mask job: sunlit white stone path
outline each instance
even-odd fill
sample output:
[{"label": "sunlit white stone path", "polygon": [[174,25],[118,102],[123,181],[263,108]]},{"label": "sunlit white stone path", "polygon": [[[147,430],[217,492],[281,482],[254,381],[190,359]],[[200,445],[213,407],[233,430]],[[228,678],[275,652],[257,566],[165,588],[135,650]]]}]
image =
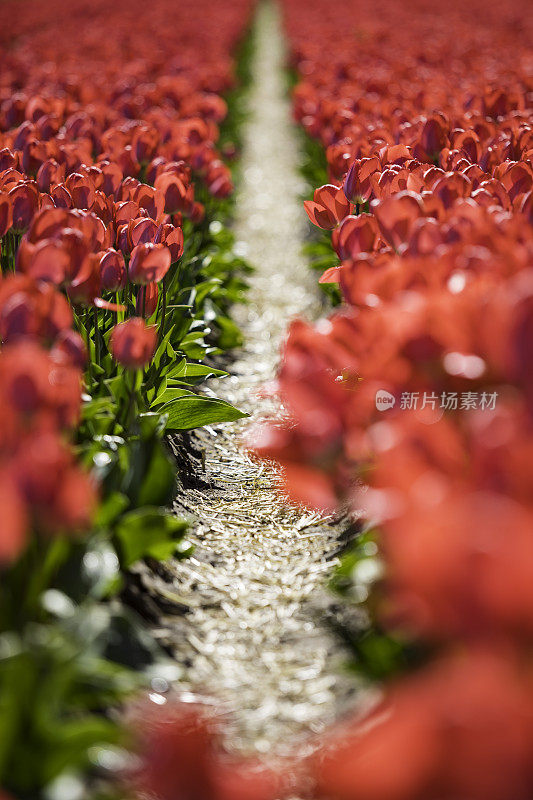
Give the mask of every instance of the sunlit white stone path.
[{"label": "sunlit white stone path", "polygon": [[258,395],[258,389],[275,376],[280,347],[290,319],[297,315],[315,316],[320,312],[316,280],[300,254],[306,223],[302,212],[297,133],[292,125],[283,69],[284,56],[278,11],[272,4],[260,5],[256,25],[256,45],[249,105],[250,117],[245,130],[241,183],[237,201],[236,234],[240,250],[255,267],[249,305],[235,312],[247,341],[233,366],[231,377],[212,384],[213,391],[250,413],[251,419],[199,434],[206,453],[206,479],[211,489],[187,490],[178,497],[176,510],[194,515],[191,537],[197,548],[193,558],[174,564],[172,581],[155,583],[170,602],[174,597],[183,613],[164,617],[158,634],[169,644],[178,663],[184,666],[184,679],[177,688],[212,693],[225,702],[234,720],[230,740],[232,746],[247,752],[274,753],[296,739],[319,731],[353,702],[354,680],[345,673],[345,655],[325,622],[325,611],[334,602],[324,584],[334,565],[339,528],[337,524],[283,503],[276,490],[276,472],[249,459],[242,443],[256,421],[281,413],[275,401]]}]

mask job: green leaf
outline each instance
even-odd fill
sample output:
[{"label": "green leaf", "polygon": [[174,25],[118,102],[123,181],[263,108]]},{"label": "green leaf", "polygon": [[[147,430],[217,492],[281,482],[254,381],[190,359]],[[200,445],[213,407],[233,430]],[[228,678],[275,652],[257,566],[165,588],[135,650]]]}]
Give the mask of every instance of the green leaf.
[{"label": "green leaf", "polygon": [[146,507],[129,512],[124,515],[117,526],[116,531],[123,568],[127,568],[140,559],[150,556],[159,560],[169,559],[176,551],[187,526],[186,522],[167,513],[164,509],[153,507]]},{"label": "green leaf", "polygon": [[168,405],[162,410],[169,415],[166,426],[167,430],[188,430],[205,425],[238,420],[250,416],[223,400],[195,395],[187,394]]},{"label": "green leaf", "polygon": [[182,358],[178,363],[170,367],[169,371],[167,373],[167,378],[170,379],[180,376],[184,375],[187,365],[186,359]]},{"label": "green leaf", "polygon": [[158,368],[160,363],[161,358],[166,349],[174,330],[174,326],[172,326],[162,339],[157,349],[153,358],[153,362]]},{"label": "green leaf", "polygon": [[124,494],[114,490],[104,501],[99,507],[95,521],[96,527],[106,527],[114,522],[117,517],[129,506],[129,500]]},{"label": "green leaf", "polygon": [[137,501],[141,506],[148,505],[161,505],[170,501],[172,497],[175,478],[175,473],[173,465],[162,444],[158,442],[152,451],[150,459],[145,468],[141,487],[138,496]]},{"label": "green leaf", "polygon": [[84,420],[90,420],[103,414],[107,413],[111,415],[116,415],[116,404],[111,397],[102,397],[100,398],[94,398],[82,404],[82,415]]},{"label": "green leaf", "polygon": [[210,377],[225,377],[230,373],[203,364],[187,363],[183,360],[183,365],[178,369],[173,370],[168,376],[168,380],[174,383],[185,385],[194,385]]},{"label": "green leaf", "polygon": [[165,388],[161,393],[157,395],[151,404],[151,408],[160,407],[161,405],[170,403],[180,398],[185,395],[190,395],[191,393],[184,389],[174,387]]},{"label": "green leaf", "polygon": [[237,325],[232,320],[227,317],[222,316],[218,316],[215,321],[221,332],[217,342],[222,349],[226,350],[241,346],[244,340],[243,334]]},{"label": "green leaf", "polygon": [[198,341],[200,342],[184,342],[180,343],[180,349],[188,358],[200,360],[204,358],[208,354],[210,350],[203,340]]}]

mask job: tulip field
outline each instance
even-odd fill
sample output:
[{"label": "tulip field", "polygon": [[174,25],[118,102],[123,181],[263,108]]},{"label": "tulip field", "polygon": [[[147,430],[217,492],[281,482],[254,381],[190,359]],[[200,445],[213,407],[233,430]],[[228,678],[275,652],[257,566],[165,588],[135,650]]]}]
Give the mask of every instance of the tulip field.
[{"label": "tulip field", "polygon": [[[433,3],[429,0],[278,0],[153,0],[149,7],[138,0],[2,0],[0,12],[0,800],[532,800],[533,775],[533,11],[526,0]],[[212,528],[223,540],[225,523],[232,529],[224,549],[206,535]]]}]

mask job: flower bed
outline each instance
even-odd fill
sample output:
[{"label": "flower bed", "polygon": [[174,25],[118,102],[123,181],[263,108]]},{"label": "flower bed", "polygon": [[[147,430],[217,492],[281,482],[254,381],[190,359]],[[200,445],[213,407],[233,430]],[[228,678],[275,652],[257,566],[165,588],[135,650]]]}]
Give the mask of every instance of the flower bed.
[{"label": "flower bed", "polygon": [[317,188],[305,207],[312,224],[331,233],[331,246],[339,260],[321,276],[321,282],[339,284],[345,304],[316,326],[297,320],[291,327],[277,383],[293,424],[265,429],[259,453],[284,464],[287,489],[295,499],[317,507],[363,509],[364,533],[346,558],[335,582],[355,604],[366,607],[376,627],[354,641],[358,666],[369,676],[387,677],[416,663],[418,671],[391,684],[384,701],[370,716],[330,735],[311,767],[315,797],[331,800],[413,800],[417,798],[528,798],[532,791],[533,730],[530,649],[533,620],[532,472],[533,436],[530,354],[532,350],[533,150],[530,55],[531,17],[521,0],[506,5],[450,2],[444,8],[424,0],[406,4],[382,0],[369,6],[353,0],[338,7],[324,1],[285,0],[284,6],[293,62],[300,79],[294,91],[294,114],[307,133],[325,148],[330,183]]},{"label": "flower bed", "polygon": [[223,157],[236,155],[224,95],[232,102],[237,94],[235,52],[249,21],[251,0],[233,0],[222,16],[212,0],[188,4],[157,0],[153,3],[68,0],[7,2],[0,7],[0,228],[2,277],[0,283],[0,399],[0,495],[3,507],[0,539],[0,784],[17,797],[63,796],[63,785],[89,796],[87,778],[106,772],[102,746],[130,743],[108,710],[150,680],[142,671],[154,662],[171,669],[135,617],[116,600],[126,571],[137,559],[187,555],[186,524],[166,511],[175,489],[175,469],[164,443],[165,433],[243,417],[241,411],[195,388],[208,376],[225,374],[213,366],[213,356],[240,344],[240,333],[228,314],[231,304],[243,298],[247,265],[233,253],[233,237],[224,225],[231,207],[232,174]]}]

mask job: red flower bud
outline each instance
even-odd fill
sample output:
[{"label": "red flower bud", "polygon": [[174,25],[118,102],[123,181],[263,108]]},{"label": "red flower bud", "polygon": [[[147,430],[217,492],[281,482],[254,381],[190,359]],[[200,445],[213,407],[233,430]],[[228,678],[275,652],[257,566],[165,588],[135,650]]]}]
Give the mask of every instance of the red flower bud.
[{"label": "red flower bud", "polygon": [[129,275],[132,282],[141,285],[160,281],[168,271],[171,263],[171,254],[169,249],[162,244],[144,243],[134,248],[129,266]]},{"label": "red flower bud", "polygon": [[51,358],[60,363],[65,363],[83,370],[87,361],[87,352],[85,344],[81,336],[76,332],[70,329],[65,329],[59,333],[50,352]]},{"label": "red flower bud", "polygon": [[124,259],[122,254],[112,248],[108,248],[102,255],[99,262],[100,270],[101,286],[103,291],[116,291],[124,286],[126,281],[126,273]]},{"label": "red flower bud", "polygon": [[157,342],[157,330],[153,327],[148,327],[140,317],[134,317],[115,326],[111,335],[110,344],[112,355],[122,366],[132,369],[141,368],[150,361],[154,354]]}]

